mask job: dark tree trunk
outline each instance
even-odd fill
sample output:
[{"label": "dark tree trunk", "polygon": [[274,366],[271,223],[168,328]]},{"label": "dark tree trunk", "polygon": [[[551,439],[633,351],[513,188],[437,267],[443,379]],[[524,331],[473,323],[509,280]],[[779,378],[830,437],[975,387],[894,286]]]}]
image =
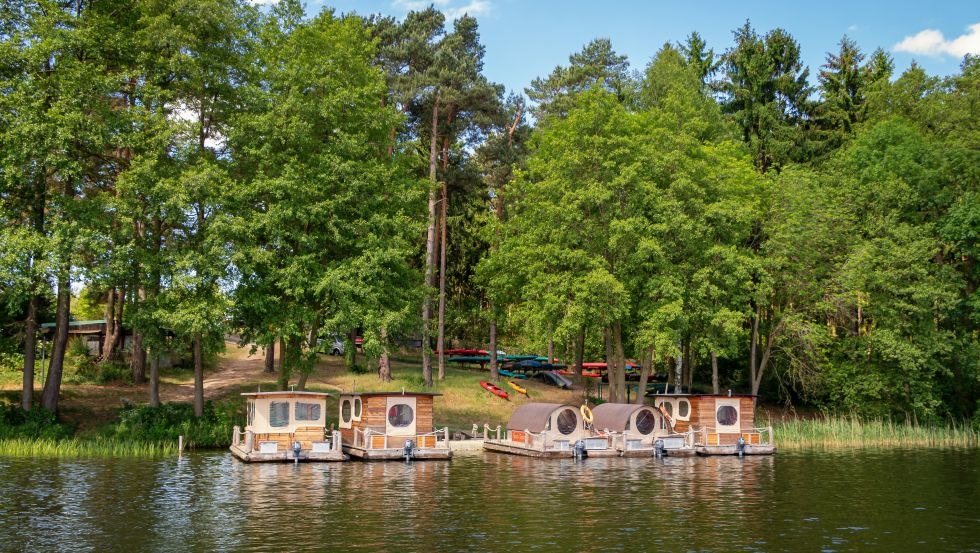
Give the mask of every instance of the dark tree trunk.
[{"label": "dark tree trunk", "polygon": [[152,407],[160,407],[159,382],[160,356],[156,347],[150,350],[150,370],[149,393],[149,405]]},{"label": "dark tree trunk", "polygon": [[193,338],[192,346],[193,350],[194,374],[194,411],[195,417],[202,417],[204,413],[204,375],[202,345],[202,337],[200,333],[196,333]]},{"label": "dark tree trunk", "polygon": [[612,329],[613,363],[606,366],[609,373],[610,401],[617,403],[626,403],[625,385],[625,359],[622,338],[622,330],[620,321],[614,321]]},{"label": "dark tree trunk", "polygon": [[64,266],[59,275],[56,315],[56,322],[51,359],[47,376],[42,395],[42,406],[46,409],[55,412],[57,411],[67,343],[71,292],[70,285],[69,268]]},{"label": "dark tree trunk", "polygon": [[284,337],[280,342],[280,360],[279,375],[277,379],[278,390],[287,390],[291,370],[294,340],[288,340]]},{"label": "dark tree trunk", "polygon": [[30,411],[33,406],[33,400],[34,384],[35,378],[34,374],[36,355],[36,346],[38,330],[37,314],[38,312],[39,296],[32,294],[28,306],[27,318],[25,324],[24,364],[23,371],[23,385],[21,401],[21,406],[24,411]]},{"label": "dark tree trunk", "polygon": [[275,373],[275,359],[276,341],[274,337],[265,348],[265,352],[264,373]]},{"label": "dark tree trunk", "polygon": [[584,354],[585,340],[586,328],[583,324],[576,338],[575,355],[575,372],[581,377],[583,372]]},{"label": "dark tree trunk", "polygon": [[392,379],[389,354],[388,350],[387,333],[387,328],[382,327],[379,332],[379,336],[382,343],[382,350],[378,364],[378,373],[379,379],[383,382],[390,382]]},{"label": "dark tree trunk", "polygon": [[713,394],[719,394],[720,392],[719,376],[718,367],[718,358],[715,352],[713,350],[711,353],[712,383]]},{"label": "dark tree trunk", "polygon": [[490,350],[489,354],[490,358],[490,377],[491,381],[497,381],[499,378],[499,370],[497,352],[497,328],[496,317],[490,322],[490,345],[489,343]]},{"label": "dark tree trunk", "polygon": [[640,405],[644,404],[646,389],[650,376],[654,373],[655,351],[654,347],[647,348],[645,357],[641,365],[640,377],[637,390],[637,394],[633,402]]},{"label": "dark tree trunk", "polygon": [[100,352],[100,361],[105,362],[112,358],[113,345],[116,331],[115,309],[116,291],[114,287],[110,287],[106,295],[106,306],[104,311],[105,327],[105,333]]},{"label": "dark tree trunk", "polygon": [[143,344],[143,335],[139,332],[134,332],[132,344],[132,360],[133,380],[135,384],[144,384],[146,380],[146,362],[147,358],[146,351]]}]

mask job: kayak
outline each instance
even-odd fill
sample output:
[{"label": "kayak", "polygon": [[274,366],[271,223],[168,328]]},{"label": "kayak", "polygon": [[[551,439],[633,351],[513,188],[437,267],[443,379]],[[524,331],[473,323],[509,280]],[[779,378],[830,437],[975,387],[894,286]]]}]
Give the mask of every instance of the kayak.
[{"label": "kayak", "polygon": [[499,387],[491,383],[484,381],[480,381],[480,385],[487,390],[495,395],[504,399],[509,399],[509,395]]},{"label": "kayak", "polygon": [[512,388],[517,392],[526,396],[527,397],[529,397],[525,388],[522,387],[516,383],[512,381],[508,380],[508,385]]},{"label": "kayak", "polygon": [[498,369],[498,373],[502,376],[508,377],[509,378],[526,379],[528,378],[526,374],[518,373],[509,370],[503,369]]}]

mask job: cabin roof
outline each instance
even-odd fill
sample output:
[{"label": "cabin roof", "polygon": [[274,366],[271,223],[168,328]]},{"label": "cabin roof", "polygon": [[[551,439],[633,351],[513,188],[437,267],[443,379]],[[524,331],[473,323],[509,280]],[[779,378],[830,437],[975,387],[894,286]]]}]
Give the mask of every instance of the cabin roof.
[{"label": "cabin roof", "polygon": [[511,430],[528,430],[532,432],[540,432],[544,430],[548,420],[553,413],[558,409],[566,407],[578,411],[574,406],[554,403],[527,403],[518,407],[514,412],[508,421],[507,428]]},{"label": "cabin roof", "polygon": [[675,393],[658,393],[651,396],[654,397],[697,398],[730,398],[728,397],[737,398],[752,398],[757,396],[750,394],[697,394]]},{"label": "cabin roof", "polygon": [[324,399],[332,396],[331,394],[322,392],[298,391],[270,391],[268,392],[249,392],[243,393],[240,395],[252,398],[267,397],[295,397],[318,398]]},{"label": "cabin roof", "polygon": [[634,413],[644,409],[653,410],[650,406],[637,404],[602,403],[592,409],[594,417],[593,424],[596,429],[608,429],[614,431],[619,431],[625,429]]},{"label": "cabin roof", "polygon": [[342,392],[341,395],[350,396],[375,397],[386,396],[402,396],[425,397],[434,397],[444,395],[440,393],[428,392],[413,392],[391,391],[389,392]]}]

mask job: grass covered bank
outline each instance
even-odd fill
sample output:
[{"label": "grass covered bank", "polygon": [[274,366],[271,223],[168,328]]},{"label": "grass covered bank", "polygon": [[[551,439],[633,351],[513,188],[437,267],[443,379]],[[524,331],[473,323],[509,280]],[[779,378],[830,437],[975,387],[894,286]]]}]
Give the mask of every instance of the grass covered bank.
[{"label": "grass covered bank", "polygon": [[897,422],[889,420],[863,420],[851,418],[824,417],[810,420],[791,420],[772,424],[777,447],[784,449],[831,449],[835,448],[858,449],[880,449],[926,447],[934,448],[980,447],[980,431],[966,424],[939,426],[923,425],[912,422]]}]

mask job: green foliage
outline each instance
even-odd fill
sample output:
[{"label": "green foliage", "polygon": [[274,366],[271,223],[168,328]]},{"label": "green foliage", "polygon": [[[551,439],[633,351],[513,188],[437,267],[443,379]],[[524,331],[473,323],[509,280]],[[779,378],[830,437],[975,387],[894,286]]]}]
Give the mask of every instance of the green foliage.
[{"label": "green foliage", "polygon": [[52,412],[42,408],[35,408],[26,412],[17,405],[0,406],[0,440],[21,439],[34,439],[57,440],[66,439],[73,433],[72,429],[58,422],[56,415]]},{"label": "green foliage", "polygon": [[122,410],[116,423],[105,431],[106,437],[118,441],[170,442],[176,443],[179,436],[184,436],[185,443],[192,448],[216,448],[230,446],[232,426],[244,424],[244,414],[238,401],[215,402],[207,401],[204,408],[204,416],[195,418],[192,405],[184,403],[165,403],[156,408],[145,405],[133,406]]}]

